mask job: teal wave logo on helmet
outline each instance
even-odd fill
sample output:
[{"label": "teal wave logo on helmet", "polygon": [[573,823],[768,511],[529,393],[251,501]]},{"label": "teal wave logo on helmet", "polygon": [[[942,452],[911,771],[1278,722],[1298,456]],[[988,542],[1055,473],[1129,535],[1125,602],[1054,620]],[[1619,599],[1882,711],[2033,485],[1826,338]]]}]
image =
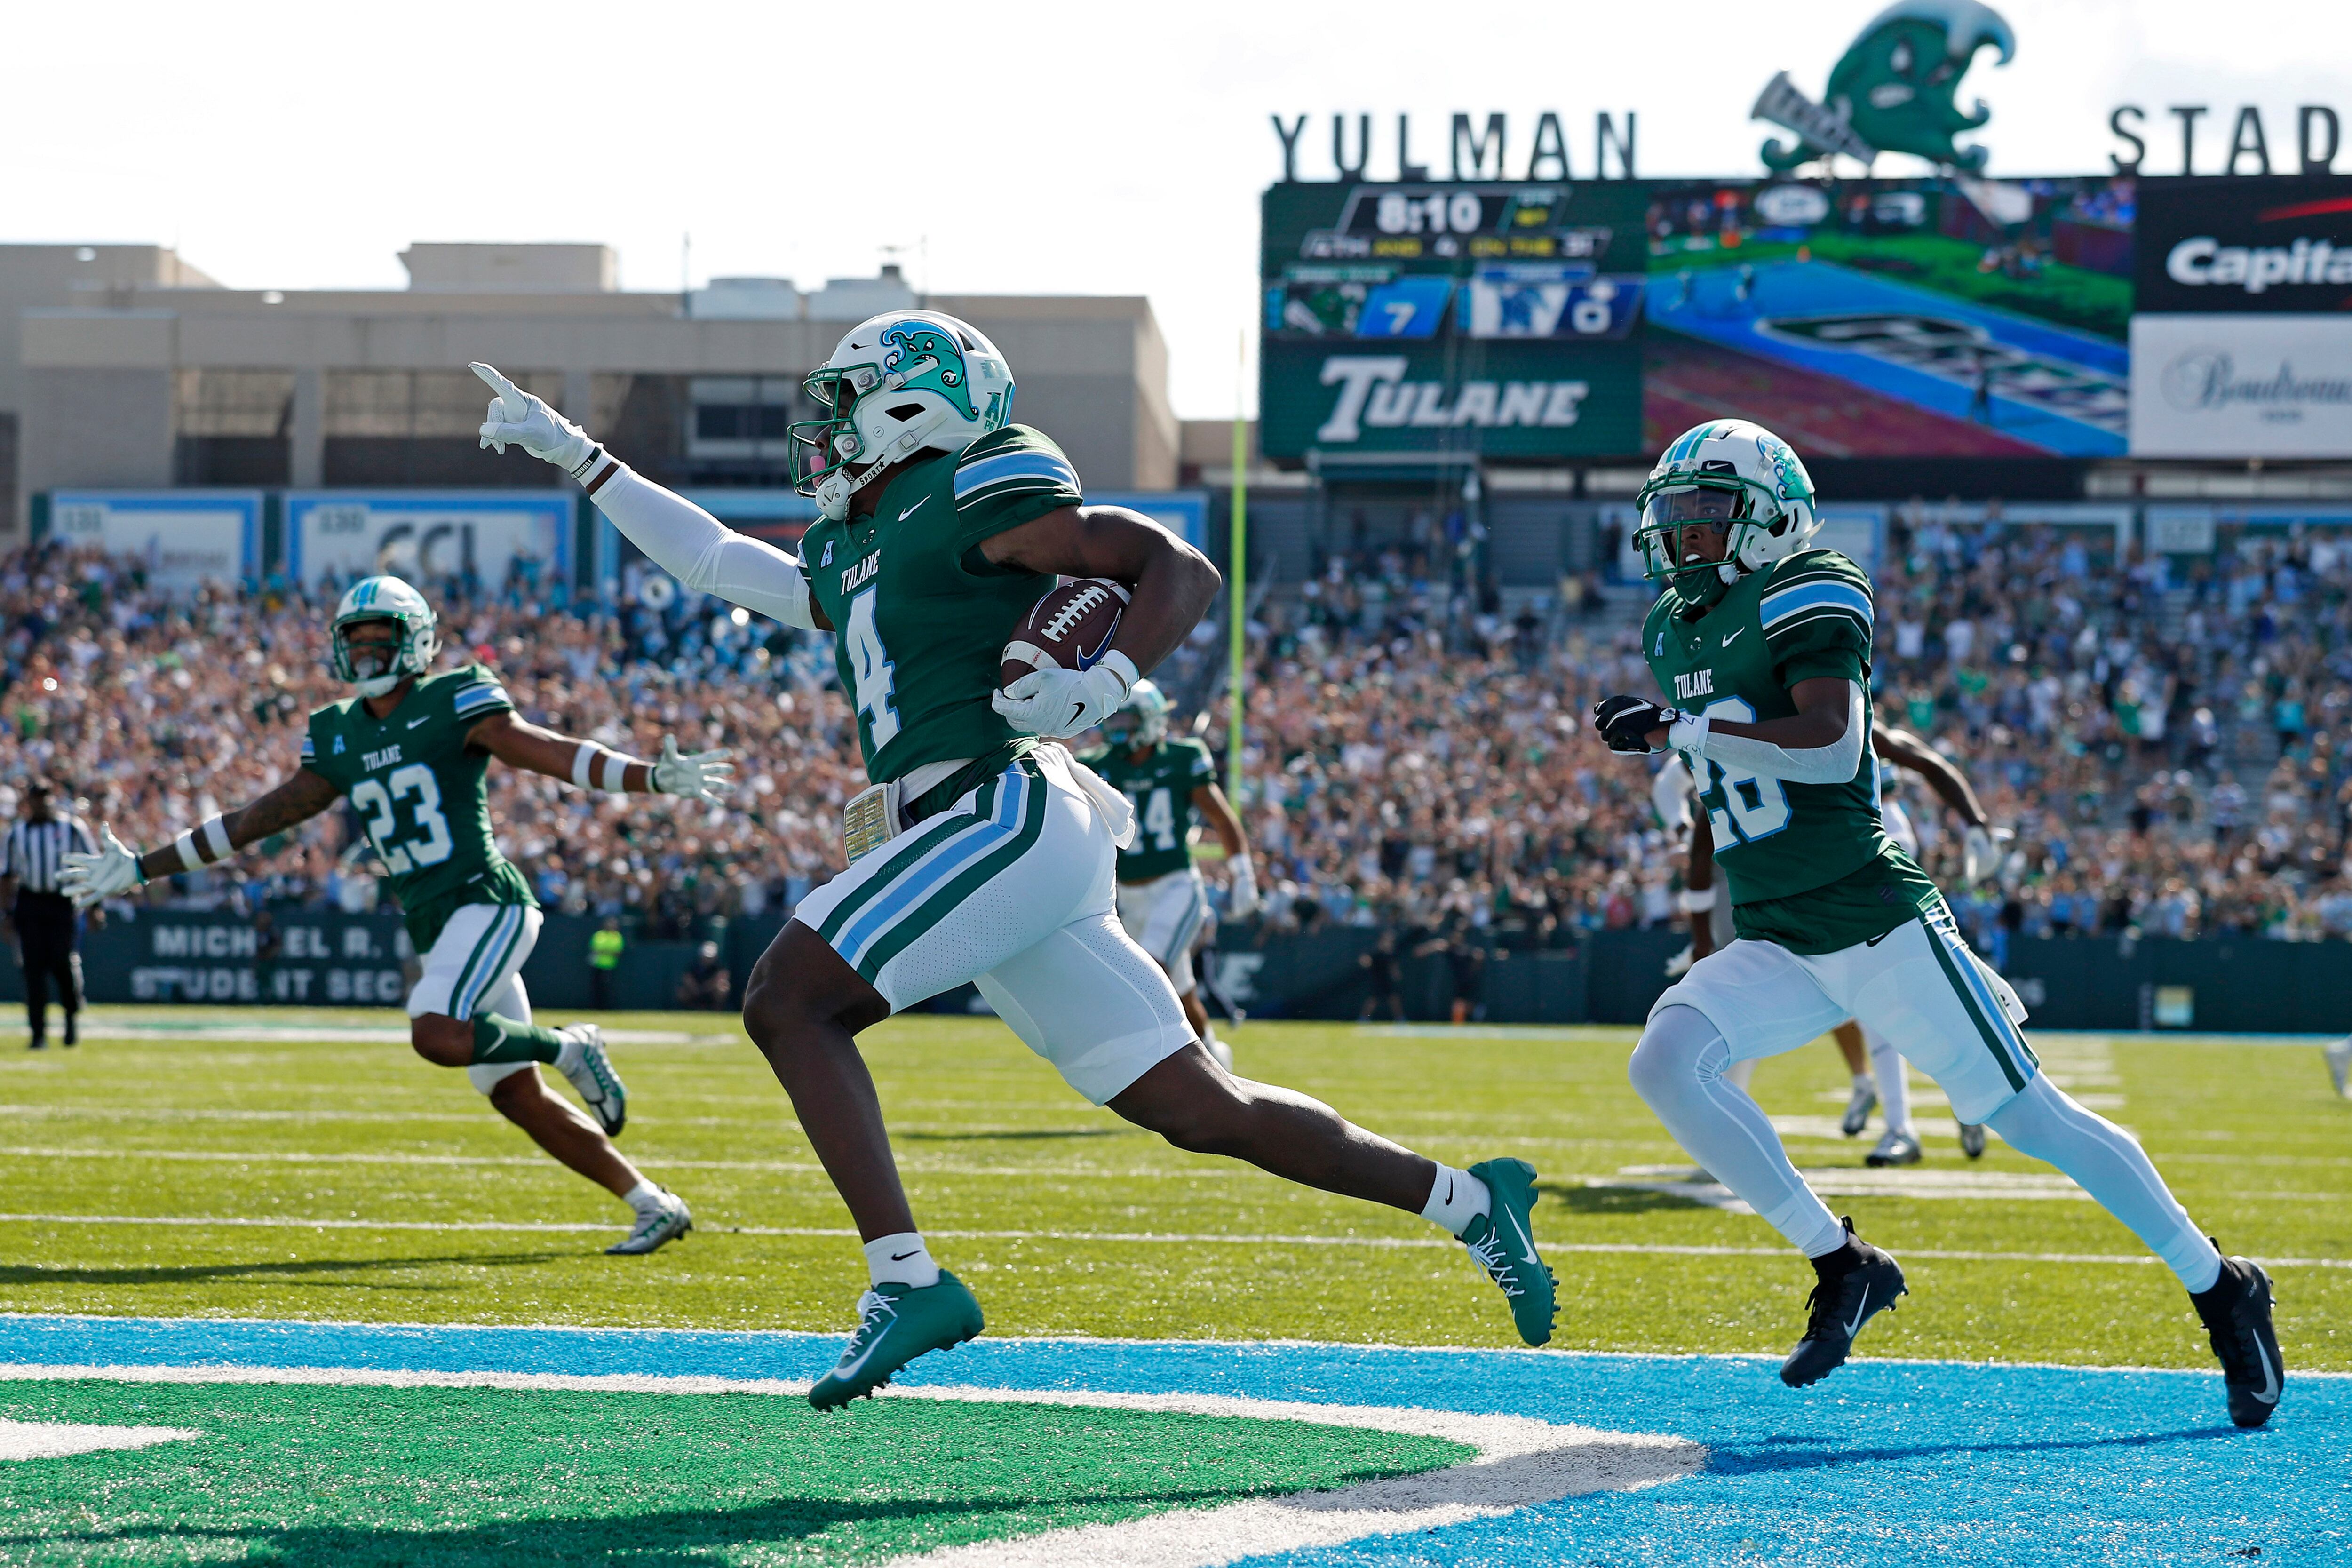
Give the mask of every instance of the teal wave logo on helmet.
[{"label": "teal wave logo on helmet", "polygon": [[938,312],[905,311],[873,317],[846,332],[824,364],[807,377],[803,389],[824,412],[822,416],[791,425],[793,488],[818,502],[823,516],[836,521],[846,516],[852,495],[922,451],[959,453],[982,437],[1009,423],[1015,384],[1008,365],[985,336],[958,319]]},{"label": "teal wave logo on helmet", "polygon": [[[437,616],[420,592],[399,577],[378,575],[358,580],[342,595],[330,626],[331,665],[337,679],[356,686],[363,698],[388,694],[404,679],[426,674],[438,653]],[[394,622],[400,629],[397,640],[387,644],[369,644],[355,649],[348,637],[352,628],[367,622]]]},{"label": "teal wave logo on helmet", "polygon": [[[1696,604],[1711,605],[1741,574],[1755,571],[1805,548],[1819,528],[1813,485],[1797,453],[1775,434],[1748,420],[1709,420],[1685,432],[1668,446],[1635,499],[1640,516],[1634,543],[1644,558],[1645,575]],[[1693,529],[1712,530],[1724,540],[1721,554],[1698,554],[1687,548]]]}]

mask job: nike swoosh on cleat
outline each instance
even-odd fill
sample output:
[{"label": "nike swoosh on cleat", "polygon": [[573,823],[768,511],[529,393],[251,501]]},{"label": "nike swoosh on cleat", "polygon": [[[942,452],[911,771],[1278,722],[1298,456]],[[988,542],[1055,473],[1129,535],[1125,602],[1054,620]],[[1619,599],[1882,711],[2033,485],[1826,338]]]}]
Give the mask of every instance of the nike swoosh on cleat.
[{"label": "nike swoosh on cleat", "polygon": [[862,1352],[853,1362],[846,1350],[832,1373],[835,1377],[845,1380],[854,1375],[866,1363],[878,1347],[880,1341],[887,1328],[877,1330]]},{"label": "nike swoosh on cleat", "polygon": [[1868,1297],[1866,1291],[1864,1300],[1858,1305],[1855,1317],[1852,1323],[1843,1325],[1843,1331],[1849,1341],[1858,1334],[1859,1330],[1868,1315]]},{"label": "nike swoosh on cleat", "polygon": [[2262,1364],[2265,1381],[2264,1389],[2252,1392],[2252,1396],[2264,1404],[2276,1404],[2280,1394],[2280,1379],[2270,1356],[2261,1345],[2257,1343],[2257,1356]]},{"label": "nike swoosh on cleat", "polygon": [[1511,1210],[1506,1207],[1504,1211],[1506,1217],[1509,1219],[1522,1244],[1522,1257],[1531,1260],[1537,1256],[1531,1237]]}]

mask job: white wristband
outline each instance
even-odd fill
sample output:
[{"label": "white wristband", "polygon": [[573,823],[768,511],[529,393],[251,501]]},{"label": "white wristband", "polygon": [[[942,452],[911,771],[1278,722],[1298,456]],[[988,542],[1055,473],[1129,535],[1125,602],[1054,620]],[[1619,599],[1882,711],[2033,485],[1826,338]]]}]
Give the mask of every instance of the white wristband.
[{"label": "white wristband", "polygon": [[193,831],[182,833],[174,841],[174,847],[179,856],[183,868],[189,871],[199,870],[205,864],[194,843]]},{"label": "white wristband", "polygon": [[1140,677],[1140,672],[1130,658],[1120,651],[1113,650],[1105,654],[1093,668],[1109,671],[1120,681],[1122,703]]},{"label": "white wristband", "polygon": [[1686,914],[1707,912],[1715,908],[1718,899],[1718,888],[1711,884],[1708,888],[1696,889],[1685,889],[1679,896],[1680,910]]},{"label": "white wristband", "polygon": [[592,770],[594,760],[603,749],[594,742],[583,741],[576,750],[570,780],[577,788],[591,789]]},{"label": "white wristband", "polygon": [[604,758],[601,787],[607,793],[623,793],[627,759],[620,754],[607,752]]},{"label": "white wristband", "polygon": [[1684,713],[1669,729],[1667,745],[1669,749],[1693,756],[1703,756],[1710,727],[1710,720],[1706,715]]},{"label": "white wristband", "polygon": [[206,821],[199,830],[210,861],[218,861],[227,858],[232,854],[232,846],[223,819],[217,815]]}]

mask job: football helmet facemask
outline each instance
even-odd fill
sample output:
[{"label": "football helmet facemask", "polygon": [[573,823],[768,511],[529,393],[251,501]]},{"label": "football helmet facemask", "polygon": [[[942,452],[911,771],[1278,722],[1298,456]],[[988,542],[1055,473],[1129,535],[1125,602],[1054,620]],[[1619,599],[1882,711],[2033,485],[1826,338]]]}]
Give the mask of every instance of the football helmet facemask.
[{"label": "football helmet facemask", "polygon": [[[378,575],[359,580],[342,595],[330,626],[331,661],[336,678],[356,686],[362,697],[378,697],[392,691],[403,679],[426,674],[438,652],[436,615],[417,589],[397,577]],[[390,621],[401,627],[398,640],[386,644],[369,644],[354,648],[348,637],[352,627],[371,621]]]},{"label": "football helmet facemask", "polygon": [[[1791,447],[1767,429],[1746,420],[1713,420],[1687,431],[1667,447],[1635,499],[1640,519],[1634,539],[1650,580],[1662,583],[1696,605],[1711,605],[1741,574],[1753,572],[1805,548],[1819,527],[1811,479]],[[1685,549],[1685,531],[1695,525],[1713,525],[1725,548],[1719,555]]]},{"label": "football helmet facemask", "polygon": [[931,311],[901,311],[873,317],[845,334],[824,363],[806,378],[803,390],[825,413],[819,418],[793,423],[789,428],[794,489],[817,501],[824,519],[845,519],[853,493],[919,452],[931,448],[953,454],[1009,422],[1015,385],[1008,365],[984,334],[956,318]]},{"label": "football helmet facemask", "polygon": [[1173,702],[1149,679],[1137,680],[1125,705],[1106,719],[1101,728],[1105,737],[1112,745],[1130,750],[1139,750],[1158,744],[1167,735]]}]

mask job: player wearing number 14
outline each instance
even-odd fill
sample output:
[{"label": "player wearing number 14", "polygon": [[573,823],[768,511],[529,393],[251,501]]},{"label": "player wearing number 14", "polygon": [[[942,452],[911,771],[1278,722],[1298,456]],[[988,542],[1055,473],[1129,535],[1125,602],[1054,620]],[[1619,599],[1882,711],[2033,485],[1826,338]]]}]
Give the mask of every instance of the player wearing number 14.
[{"label": "player wearing number 14", "polygon": [[[158,875],[195,870],[315,816],[343,797],[355,808],[423,963],[408,1001],[414,1049],[436,1065],[467,1068],[471,1083],[555,1159],[627,1202],[636,1216],[630,1234],[608,1252],[648,1253],[691,1227],[684,1201],[649,1182],[612,1144],[625,1121],[626,1094],[593,1023],[551,1030],[534,1025],[520,970],[536,941],[541,917],[527,881],[496,849],[485,782],[491,757],[586,787],[715,798],[731,768],[723,751],[681,757],[669,741],[659,763],[645,763],[524,722],[496,676],[480,664],[435,673],[437,617],[415,588],[393,576],[362,578],[343,595],[329,631],[333,668],[357,693],[311,713],[293,776],[251,805],[213,818],[172,844],[138,856],[106,830],[99,853],[69,858],[62,887],[81,905],[121,894]],[[592,1121],[547,1091],[535,1068],[553,1064],[596,1115]]]}]

